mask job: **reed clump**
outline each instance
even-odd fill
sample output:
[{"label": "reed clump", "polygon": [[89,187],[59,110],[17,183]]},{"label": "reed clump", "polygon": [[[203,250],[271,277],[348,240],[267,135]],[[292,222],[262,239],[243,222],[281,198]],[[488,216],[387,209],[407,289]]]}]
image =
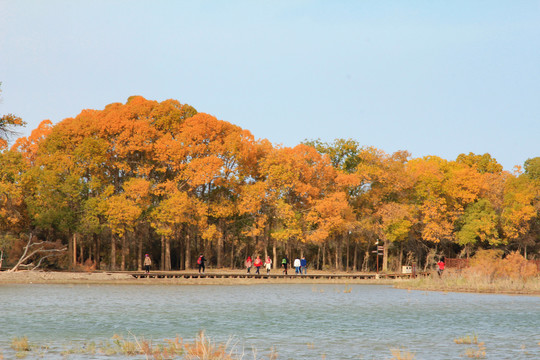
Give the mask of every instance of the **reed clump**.
[{"label": "reed clump", "polygon": [[29,352],[31,349],[30,345],[26,336],[22,337],[16,337],[12,339],[11,346],[12,349],[17,352]]},{"label": "reed clump", "polygon": [[395,283],[396,287],[431,290],[452,291],[461,291],[528,294],[540,294],[540,285],[538,268],[535,264],[526,260],[522,255],[517,252],[510,253],[506,257],[502,257],[503,253],[499,250],[481,250],[470,260],[470,266],[462,270],[446,269],[440,278],[436,273],[429,277],[423,277]]},{"label": "reed clump", "polygon": [[207,337],[205,336],[204,332],[201,332],[193,344],[184,344],[185,352],[185,359],[190,360],[200,359],[203,360],[232,360],[233,358],[231,352],[227,352],[227,344],[216,344]]},{"label": "reed clump", "polygon": [[463,353],[464,357],[471,358],[486,358],[486,347],[484,342],[479,342],[478,338],[476,334],[471,334],[473,335],[469,335],[462,337],[453,339],[456,344],[472,345],[476,345],[476,347],[467,348]]},{"label": "reed clump", "polygon": [[79,345],[75,347],[62,352],[63,357],[73,354],[100,354],[108,356],[119,356],[130,357],[144,355],[146,359],[164,360],[169,359],[204,360],[232,360],[241,359],[241,356],[233,356],[233,349],[229,350],[229,343],[223,344],[217,344],[207,337],[204,332],[201,331],[193,343],[185,342],[177,336],[173,339],[166,339],[161,342],[157,343],[141,338],[137,338],[135,335],[131,334],[132,339],[126,339],[121,335],[115,334],[110,341],[101,342],[97,344],[93,342],[88,344]]},{"label": "reed clump", "polygon": [[459,338],[455,338],[454,341],[457,344],[478,344],[478,339],[477,335],[473,334],[474,335],[468,335],[464,337]]},{"label": "reed clump", "polygon": [[412,353],[408,351],[400,349],[392,349],[391,348],[392,360],[414,360],[415,358],[415,353]]},{"label": "reed clump", "polygon": [[13,338],[11,343],[11,347],[15,352],[15,356],[18,358],[23,358],[27,357],[31,350],[32,350],[30,345],[26,336],[22,337],[17,337]]},{"label": "reed clump", "polygon": [[481,250],[472,258],[470,267],[464,270],[464,276],[468,277],[480,275],[492,281],[496,279],[506,279],[524,281],[538,276],[538,270],[537,265],[528,261],[518,252],[513,252],[502,258],[503,254],[501,250]]}]

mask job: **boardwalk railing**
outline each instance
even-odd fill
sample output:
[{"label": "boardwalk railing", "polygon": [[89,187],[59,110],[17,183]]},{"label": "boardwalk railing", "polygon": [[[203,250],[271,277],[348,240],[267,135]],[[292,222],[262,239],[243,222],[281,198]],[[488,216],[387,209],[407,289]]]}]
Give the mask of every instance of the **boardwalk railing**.
[{"label": "boardwalk railing", "polygon": [[[157,272],[143,273],[145,272],[136,272],[130,274],[137,279],[212,279],[308,279],[339,280],[356,279],[360,280],[375,279],[386,279],[409,278],[413,275],[410,274],[394,273],[385,273],[378,274],[374,273],[360,274],[314,274],[300,275],[292,274],[288,275],[282,274],[255,274],[221,273],[179,273]],[[417,275],[424,275],[426,274],[421,274],[417,273]]]}]

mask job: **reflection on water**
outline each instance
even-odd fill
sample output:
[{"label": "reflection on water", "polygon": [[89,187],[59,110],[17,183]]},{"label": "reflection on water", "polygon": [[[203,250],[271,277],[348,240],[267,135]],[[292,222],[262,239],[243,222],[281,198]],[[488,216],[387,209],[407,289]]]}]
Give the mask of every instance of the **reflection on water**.
[{"label": "reflection on water", "polygon": [[[227,342],[233,335],[238,348],[256,349],[260,355],[268,354],[272,348],[277,351],[279,359],[314,359],[326,354],[327,359],[378,359],[391,357],[390,349],[402,349],[416,354],[416,359],[444,359],[461,358],[471,345],[455,345],[454,339],[474,334],[485,344],[487,358],[540,358],[540,297],[443,293],[400,290],[385,286],[288,284],[221,286],[99,285],[0,285],[0,354],[7,358],[13,353],[10,347],[12,337],[28,336],[29,342],[51,346],[43,358],[58,358],[58,352],[80,342],[109,340],[114,334],[133,335],[155,340],[170,339],[177,335],[187,340],[193,339],[201,329],[216,342]],[[81,354],[70,358],[85,358]]]}]

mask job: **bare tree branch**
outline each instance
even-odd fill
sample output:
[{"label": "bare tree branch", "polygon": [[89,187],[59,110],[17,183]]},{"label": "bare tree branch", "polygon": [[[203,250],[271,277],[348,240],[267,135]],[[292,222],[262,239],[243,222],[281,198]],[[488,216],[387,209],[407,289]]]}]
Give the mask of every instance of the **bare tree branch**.
[{"label": "bare tree branch", "polygon": [[15,266],[6,272],[13,272],[17,271],[19,267],[26,266],[30,267],[32,264],[24,264],[27,260],[38,254],[42,255],[39,260],[38,264],[31,269],[33,270],[40,266],[43,260],[51,257],[61,255],[61,253],[67,251],[67,248],[57,248],[47,249],[46,246],[53,243],[46,241],[40,241],[32,244],[33,234],[30,232],[28,241],[23,253]]},{"label": "bare tree branch", "polygon": [[[50,258],[56,256],[60,255],[58,254],[51,254],[46,256],[45,256],[41,258],[40,259],[37,265],[32,268],[31,270],[34,270],[38,268],[41,264],[44,259]],[[66,249],[68,248],[62,248],[64,249],[59,249],[56,251],[61,252],[68,250]]]}]

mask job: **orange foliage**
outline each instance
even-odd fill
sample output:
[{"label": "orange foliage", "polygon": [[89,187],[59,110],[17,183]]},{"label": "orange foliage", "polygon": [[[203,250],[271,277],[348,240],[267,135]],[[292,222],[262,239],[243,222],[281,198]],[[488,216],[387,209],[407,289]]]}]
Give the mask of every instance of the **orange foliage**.
[{"label": "orange foliage", "polygon": [[49,120],[44,120],[39,124],[37,128],[32,131],[30,137],[22,137],[17,139],[11,149],[13,151],[17,151],[22,154],[26,161],[30,164],[34,163],[38,150],[40,144],[48,135],[51,131],[52,127],[52,122]]},{"label": "orange foliage", "polygon": [[[502,171],[502,167],[489,155],[461,154],[455,162],[432,156],[410,160],[409,152],[401,151],[390,154],[372,147],[361,148],[354,140],[339,140],[330,145],[316,141],[291,147],[274,146],[267,140],[256,141],[249,131],[173,100],[160,102],[147,100],[140,96],[132,96],[126,102],[107,105],[103,110],[84,110],[76,117],[66,119],[54,126],[47,119],[27,138],[18,139],[11,150],[0,152],[0,227],[13,229],[33,222],[45,230],[58,229],[68,234],[79,232],[96,237],[105,228],[122,237],[149,224],[158,236],[169,238],[193,231],[196,239],[217,240],[224,251],[224,241],[230,241],[233,249],[238,242],[235,237],[251,237],[258,243],[309,241],[320,243],[340,239],[351,230],[365,239],[381,238],[385,243],[385,260],[392,249],[391,242],[408,239],[435,247],[434,243],[459,242],[455,234],[461,232],[473,236],[479,227],[467,226],[467,221],[478,221],[473,210],[484,202],[489,210],[489,232],[492,246],[503,246],[511,240],[525,247],[538,242],[540,199],[538,184],[526,173],[514,175]],[[13,124],[21,119],[10,118]]]},{"label": "orange foliage", "polygon": [[308,239],[317,242],[321,242],[334,235],[346,232],[353,229],[353,225],[355,218],[353,212],[348,203],[345,192],[334,192],[315,202],[313,207],[307,216],[307,221],[312,223],[315,227],[314,231],[308,235]]},{"label": "orange foliage", "polygon": [[509,254],[503,259],[502,257],[502,251],[496,250],[481,250],[471,259],[470,266],[465,272],[465,276],[472,276],[475,274],[486,276],[491,279],[498,278],[521,279],[528,279],[538,275],[538,269],[536,264],[528,261],[518,252],[513,252]]}]

